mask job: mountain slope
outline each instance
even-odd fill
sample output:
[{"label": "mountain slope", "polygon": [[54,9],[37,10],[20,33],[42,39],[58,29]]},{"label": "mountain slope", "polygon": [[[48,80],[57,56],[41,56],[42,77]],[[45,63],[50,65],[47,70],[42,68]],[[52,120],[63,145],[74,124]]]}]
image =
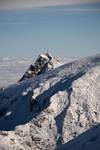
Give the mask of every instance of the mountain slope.
[{"label": "mountain slope", "polygon": [[10,150],[17,149],[30,150],[33,149],[40,150],[66,149],[66,143],[92,127],[92,126],[97,125],[100,121],[100,104],[99,100],[100,94],[100,55],[96,56],[90,57],[75,61],[61,66],[48,72],[35,77],[28,80],[23,81],[0,91],[0,149],[12,149]]},{"label": "mountain slope", "polygon": [[96,125],[91,128],[77,137],[70,141],[64,144],[56,150],[68,150],[66,149],[71,150],[81,150],[79,149],[86,150],[90,150],[88,149],[95,150],[99,150],[100,148],[100,124]]}]

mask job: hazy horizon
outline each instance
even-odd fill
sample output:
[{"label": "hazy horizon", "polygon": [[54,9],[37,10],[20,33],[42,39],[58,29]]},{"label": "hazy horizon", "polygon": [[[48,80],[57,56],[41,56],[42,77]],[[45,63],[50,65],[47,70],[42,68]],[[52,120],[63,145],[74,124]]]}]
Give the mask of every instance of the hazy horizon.
[{"label": "hazy horizon", "polygon": [[15,3],[11,0],[4,0],[6,2],[0,1],[0,57],[36,57],[40,53],[50,52],[53,55],[60,57],[81,57],[88,56],[100,53],[100,4],[99,0],[93,1],[95,0],[82,0],[81,2],[77,0],[73,1],[64,1],[66,0],[61,1],[57,0],[53,1],[49,1],[42,0],[43,3],[35,0],[31,1],[22,0]]}]

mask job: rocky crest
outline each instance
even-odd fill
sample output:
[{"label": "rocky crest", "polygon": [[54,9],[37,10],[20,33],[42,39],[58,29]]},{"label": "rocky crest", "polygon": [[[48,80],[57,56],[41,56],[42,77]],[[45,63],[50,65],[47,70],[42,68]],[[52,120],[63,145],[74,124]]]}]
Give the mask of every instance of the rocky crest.
[{"label": "rocky crest", "polygon": [[19,81],[19,82],[25,80],[39,75],[46,72],[51,69],[53,69],[60,65],[61,65],[59,61],[59,59],[58,61],[55,57],[53,58],[50,54],[47,53],[39,55],[34,64],[31,64],[23,76]]}]

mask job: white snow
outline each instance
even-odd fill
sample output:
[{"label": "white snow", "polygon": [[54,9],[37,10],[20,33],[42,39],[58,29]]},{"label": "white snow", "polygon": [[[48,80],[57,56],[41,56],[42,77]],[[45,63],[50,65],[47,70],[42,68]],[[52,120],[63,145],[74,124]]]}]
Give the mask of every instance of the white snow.
[{"label": "white snow", "polygon": [[[99,140],[100,134],[99,130],[100,116],[100,69],[100,55],[90,57],[68,63],[35,77],[10,86],[0,91],[0,130],[2,131],[0,135],[0,149],[6,150],[7,148],[12,150],[17,149],[40,150],[51,150],[58,149],[62,150],[65,149],[72,150],[76,150],[83,149],[81,150],[94,149],[99,150],[100,148]],[[98,128],[91,128],[96,125],[98,125]],[[89,132],[86,130],[90,130]]]}]

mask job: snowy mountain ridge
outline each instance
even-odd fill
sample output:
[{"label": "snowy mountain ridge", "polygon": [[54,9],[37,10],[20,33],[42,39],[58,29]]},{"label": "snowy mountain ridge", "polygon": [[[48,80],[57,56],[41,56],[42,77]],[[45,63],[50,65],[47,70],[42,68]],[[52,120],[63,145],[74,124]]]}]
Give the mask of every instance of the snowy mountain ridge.
[{"label": "snowy mountain ridge", "polygon": [[[5,150],[21,149],[22,150],[53,150],[58,149],[62,150],[64,149],[73,150],[73,149],[77,150],[81,149],[87,150],[86,147],[92,148],[93,141],[88,144],[89,139],[93,138],[97,142],[96,146],[96,150],[100,150],[99,138],[100,136],[99,127],[95,128],[90,132],[96,132],[96,134],[88,135],[86,134],[85,140],[82,140],[79,146],[79,141],[84,138],[78,137],[78,136],[89,129],[95,126],[99,126],[100,120],[100,104],[99,100],[100,96],[100,55],[96,55],[96,56],[85,58],[68,63],[47,72],[34,77],[29,79],[10,86],[0,91],[0,150],[4,149]],[[70,141],[76,139],[75,142]]]},{"label": "snowy mountain ridge", "polygon": [[[28,67],[31,63],[33,66],[34,58],[30,57],[14,58],[4,58],[0,57],[0,87],[6,87],[17,82],[22,76],[25,71],[25,69],[26,71]],[[75,58],[60,58],[61,65],[62,64],[66,63],[68,62],[72,62],[70,61],[75,60]]]}]

